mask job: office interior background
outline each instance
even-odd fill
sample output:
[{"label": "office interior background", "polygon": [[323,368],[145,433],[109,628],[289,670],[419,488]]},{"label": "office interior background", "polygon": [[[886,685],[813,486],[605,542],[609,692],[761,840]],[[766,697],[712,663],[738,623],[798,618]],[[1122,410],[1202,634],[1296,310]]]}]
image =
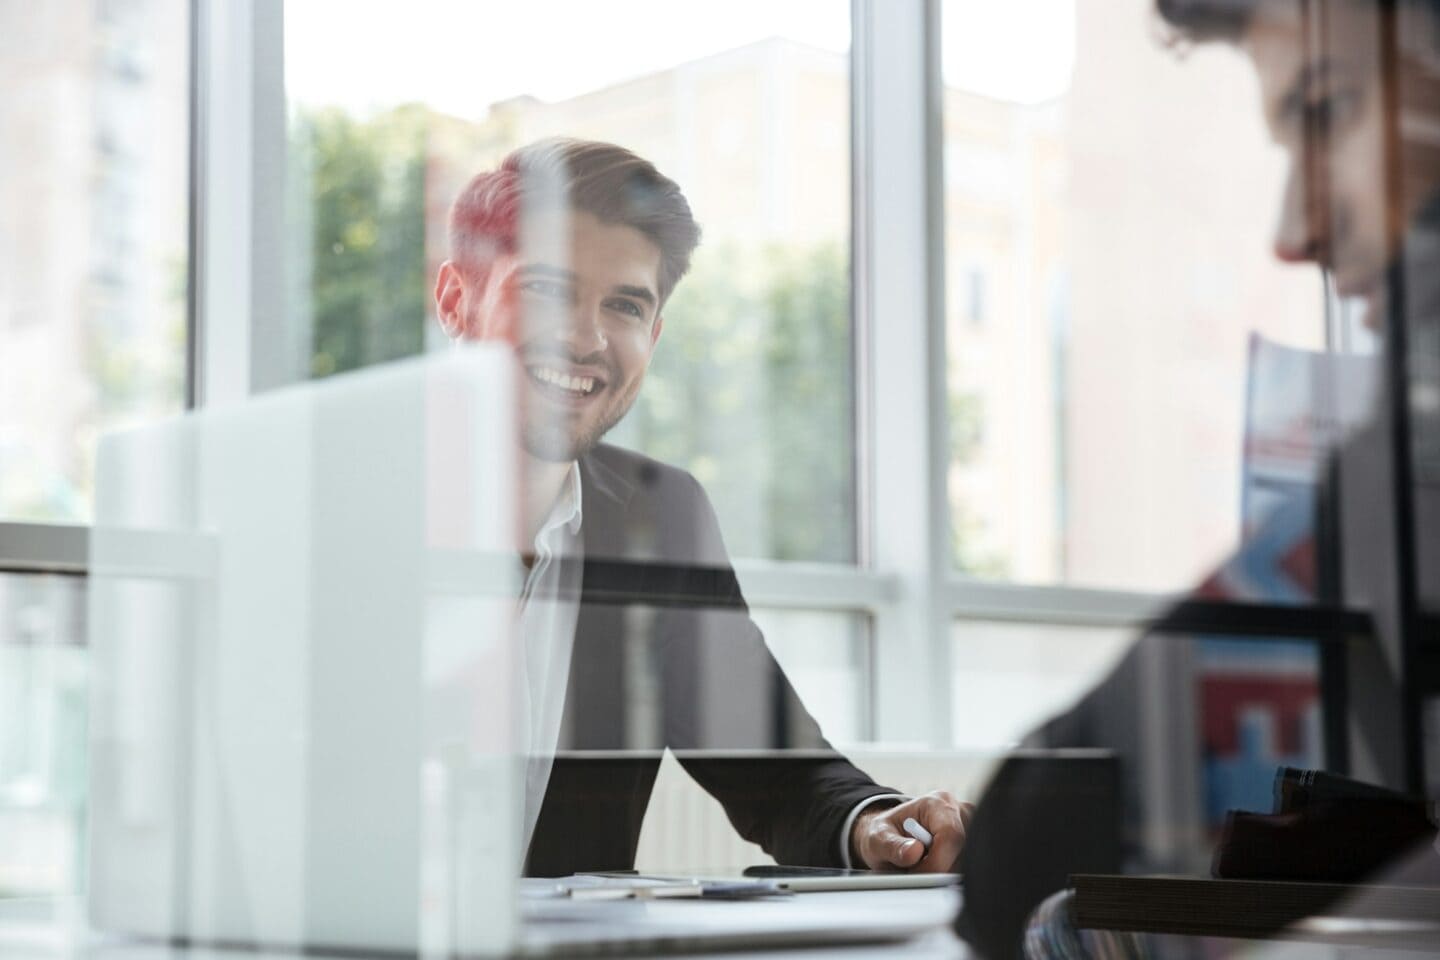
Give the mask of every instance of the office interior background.
[{"label": "office interior background", "polygon": [[[1309,397],[1275,413],[1265,397],[1290,397],[1305,357],[1374,358],[1376,339],[1334,302],[1318,270],[1276,263],[1269,250],[1284,159],[1261,124],[1255,80],[1235,50],[1167,46],[1145,0],[942,0],[891,5],[877,0],[340,3],[333,0],[58,0],[0,5],[0,682],[0,896],[71,891],[82,882],[86,733],[85,548],[96,437],[109,431],[450,346],[435,323],[429,289],[445,250],[445,213],[464,181],[517,146],[554,134],[614,141],[648,158],[686,189],[706,237],[666,313],[665,333],[640,401],[612,439],[693,472],[710,493],[757,623],[833,743],[862,757],[946,756],[956,792],[976,790],[982,764],[1084,692],[1173,598],[1202,582],[1264,516],[1276,483],[1313,486],[1350,405],[1317,424]],[[1348,619],[1310,616],[1348,603],[1280,588],[1200,630],[1190,749],[1174,755],[1176,805],[1243,806],[1278,762],[1365,770],[1343,745],[1343,687],[1332,650],[1371,640]],[[1436,701],[1426,702],[1419,777],[1436,790]],[[1267,430],[1300,443],[1276,478],[1264,453]]]}]

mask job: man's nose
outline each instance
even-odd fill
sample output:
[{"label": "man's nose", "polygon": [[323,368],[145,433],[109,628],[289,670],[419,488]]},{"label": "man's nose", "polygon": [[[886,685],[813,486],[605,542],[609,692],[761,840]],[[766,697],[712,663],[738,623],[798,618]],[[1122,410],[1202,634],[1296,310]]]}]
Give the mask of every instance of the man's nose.
[{"label": "man's nose", "polygon": [[594,353],[603,352],[608,346],[608,339],[603,324],[603,313],[599,304],[589,304],[582,301],[573,304],[567,321],[556,334],[564,340],[576,356],[587,356]]},{"label": "man's nose", "polygon": [[1274,240],[1274,254],[1280,261],[1290,263],[1321,262],[1325,244],[1326,218],[1318,200],[1318,192],[1310,182],[1314,175],[1308,174],[1297,165],[1293,165],[1287,178]]}]

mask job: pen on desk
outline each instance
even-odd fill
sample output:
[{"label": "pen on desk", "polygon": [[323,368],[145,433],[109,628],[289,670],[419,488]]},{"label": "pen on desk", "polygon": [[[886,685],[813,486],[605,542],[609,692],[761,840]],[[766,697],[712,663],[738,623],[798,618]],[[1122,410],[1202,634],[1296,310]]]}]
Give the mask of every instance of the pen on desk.
[{"label": "pen on desk", "polygon": [[903,820],[902,828],[908,835],[921,842],[927,853],[933,841],[933,837],[913,816]]}]

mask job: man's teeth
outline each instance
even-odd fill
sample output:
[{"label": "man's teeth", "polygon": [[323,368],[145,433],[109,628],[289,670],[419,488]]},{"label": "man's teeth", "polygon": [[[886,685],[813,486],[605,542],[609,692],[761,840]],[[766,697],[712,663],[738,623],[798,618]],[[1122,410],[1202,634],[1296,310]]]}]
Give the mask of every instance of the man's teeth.
[{"label": "man's teeth", "polygon": [[594,388],[596,379],[589,377],[573,377],[554,369],[539,367],[532,367],[529,372],[535,379],[579,394],[589,394]]}]

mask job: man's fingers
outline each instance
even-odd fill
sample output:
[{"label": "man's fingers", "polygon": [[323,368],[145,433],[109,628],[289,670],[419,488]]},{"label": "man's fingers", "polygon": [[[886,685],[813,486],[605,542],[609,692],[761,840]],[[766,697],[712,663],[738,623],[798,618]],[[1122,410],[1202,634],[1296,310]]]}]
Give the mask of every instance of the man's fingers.
[{"label": "man's fingers", "polygon": [[920,872],[952,872],[965,843],[970,805],[958,802],[949,794],[942,791],[919,799],[916,818],[934,837],[925,856],[914,864],[914,869]]},{"label": "man's fingers", "polygon": [[874,864],[877,859],[883,862],[878,865],[881,869],[885,866],[907,869],[919,862],[925,854],[925,848],[920,842],[896,830],[894,824],[885,819],[881,819],[876,822],[869,846],[878,856],[874,859],[867,857],[867,861]]},{"label": "man's fingers", "polygon": [[915,865],[925,854],[924,846],[919,841],[909,837],[896,834],[890,838],[892,852],[889,858],[891,863],[899,867],[910,867]]},{"label": "man's fingers", "polygon": [[[973,806],[956,800],[950,793],[938,791],[911,800],[873,815],[864,825],[858,825],[855,837],[856,852],[872,870],[913,870],[919,872],[952,872],[963,848]],[[903,824],[910,817],[932,836],[928,845],[906,831]]]},{"label": "man's fingers", "polygon": [[941,873],[952,872],[963,848],[965,835],[962,829],[945,829],[936,833],[936,839],[924,861],[918,867],[919,871]]}]

